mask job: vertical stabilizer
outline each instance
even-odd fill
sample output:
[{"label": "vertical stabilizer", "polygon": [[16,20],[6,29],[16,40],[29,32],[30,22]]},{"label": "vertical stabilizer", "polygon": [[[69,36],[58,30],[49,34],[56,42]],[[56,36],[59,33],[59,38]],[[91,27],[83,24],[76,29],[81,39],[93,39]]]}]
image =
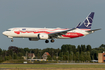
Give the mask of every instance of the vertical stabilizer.
[{"label": "vertical stabilizer", "polygon": [[86,17],[85,21],[83,21],[83,23],[76,28],[83,29],[91,29],[92,24],[94,16],[94,12],[92,12],[89,14],[90,15]]}]

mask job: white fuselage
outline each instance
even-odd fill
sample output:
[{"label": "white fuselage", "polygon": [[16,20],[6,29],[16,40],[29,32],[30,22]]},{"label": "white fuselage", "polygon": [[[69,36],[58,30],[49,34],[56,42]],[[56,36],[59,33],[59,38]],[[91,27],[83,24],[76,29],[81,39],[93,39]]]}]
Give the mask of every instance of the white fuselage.
[{"label": "white fuselage", "polygon": [[[38,34],[50,34],[51,33],[63,31],[68,29],[69,28],[64,29],[58,28],[29,28],[23,27],[21,28],[11,28],[6,31],[3,32],[3,34],[10,38],[37,38],[38,36]],[[68,31],[65,35],[58,36],[57,38],[74,38],[84,36],[90,33],[86,32],[86,30],[76,29],[72,31]]]}]

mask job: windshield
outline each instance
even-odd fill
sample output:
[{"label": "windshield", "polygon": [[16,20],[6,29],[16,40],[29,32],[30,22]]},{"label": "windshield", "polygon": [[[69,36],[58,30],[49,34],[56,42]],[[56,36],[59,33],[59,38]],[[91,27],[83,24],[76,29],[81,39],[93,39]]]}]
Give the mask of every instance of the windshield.
[{"label": "windshield", "polygon": [[12,31],[10,30],[5,30],[8,31]]}]

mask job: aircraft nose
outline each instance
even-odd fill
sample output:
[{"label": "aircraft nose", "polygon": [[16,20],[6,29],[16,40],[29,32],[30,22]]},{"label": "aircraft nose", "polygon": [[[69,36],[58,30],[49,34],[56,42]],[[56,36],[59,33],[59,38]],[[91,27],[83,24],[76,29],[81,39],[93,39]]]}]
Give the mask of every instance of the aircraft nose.
[{"label": "aircraft nose", "polygon": [[1,34],[6,35],[6,32],[5,31]]}]

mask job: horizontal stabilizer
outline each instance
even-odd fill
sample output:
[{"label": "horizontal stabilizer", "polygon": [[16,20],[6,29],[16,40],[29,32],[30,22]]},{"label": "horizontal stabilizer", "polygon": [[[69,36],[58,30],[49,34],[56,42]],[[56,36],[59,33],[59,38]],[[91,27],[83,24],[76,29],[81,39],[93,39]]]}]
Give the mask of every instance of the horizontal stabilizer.
[{"label": "horizontal stabilizer", "polygon": [[96,29],[88,31],[86,32],[92,32],[97,31],[102,29],[100,28],[101,29]]}]

